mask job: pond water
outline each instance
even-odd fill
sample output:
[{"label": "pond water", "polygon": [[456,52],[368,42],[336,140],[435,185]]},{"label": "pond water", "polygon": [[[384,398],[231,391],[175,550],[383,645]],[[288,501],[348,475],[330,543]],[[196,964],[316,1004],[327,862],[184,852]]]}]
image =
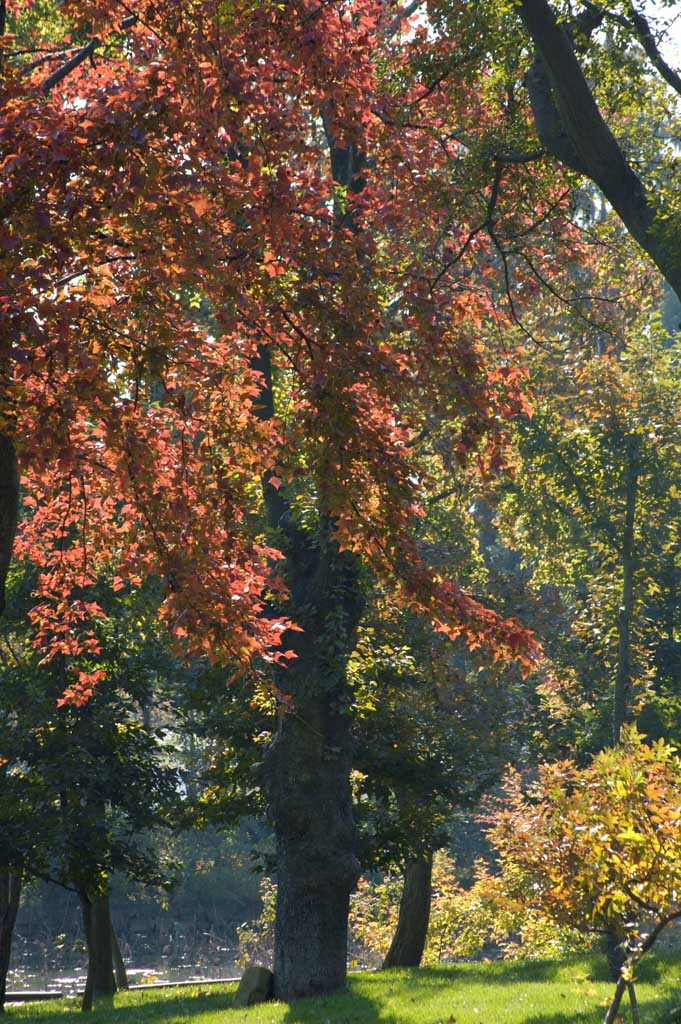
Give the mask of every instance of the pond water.
[{"label": "pond water", "polygon": [[[172,967],[162,963],[153,966],[127,967],[128,980],[131,985],[165,982],[200,981],[223,978],[235,978],[240,974],[231,949],[222,964],[185,964]],[[73,995],[83,990],[86,978],[86,968],[84,963],[82,967],[69,970],[40,970],[22,966],[8,971],[7,988],[8,993],[27,991],[54,991],[66,995]]]}]

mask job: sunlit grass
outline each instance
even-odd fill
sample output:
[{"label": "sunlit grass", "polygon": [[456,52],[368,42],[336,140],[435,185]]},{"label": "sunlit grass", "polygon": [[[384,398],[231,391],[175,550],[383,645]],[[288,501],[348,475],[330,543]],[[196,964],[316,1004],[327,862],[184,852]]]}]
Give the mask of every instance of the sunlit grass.
[{"label": "sunlit grass", "polygon": [[[599,1024],[614,987],[606,978],[603,959],[583,957],[569,962],[481,963],[351,976],[348,991],[327,999],[305,1000],[291,1006],[273,1003],[245,1010],[230,1009],[235,986],[169,988],[118,994],[114,1010],[94,1012],[86,1018],[94,1024],[251,1024],[400,1024]],[[681,1004],[681,955],[659,957],[642,966],[637,988],[642,1021],[646,1024],[669,1024],[670,1011]],[[39,1024],[63,1024],[83,1020],[74,1001],[65,1001],[9,1007],[6,1020]],[[631,1021],[627,1005],[622,1012],[623,1021]]]}]

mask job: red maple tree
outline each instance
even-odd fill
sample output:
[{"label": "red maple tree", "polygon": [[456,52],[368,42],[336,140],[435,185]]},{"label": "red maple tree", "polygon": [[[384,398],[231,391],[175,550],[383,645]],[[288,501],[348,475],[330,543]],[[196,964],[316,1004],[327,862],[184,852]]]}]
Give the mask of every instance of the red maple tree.
[{"label": "red maple tree", "polygon": [[[0,361],[4,378],[0,430],[15,447],[27,496],[15,553],[40,568],[33,623],[45,660],[63,654],[70,678],[64,700],[84,702],[101,676],[92,621],[104,613],[91,593],[97,579],[119,590],[154,574],[165,584],[162,614],[183,649],[265,677],[297,711],[283,731],[306,719],[324,740],[313,753],[294,732],[275,759],[288,787],[308,770],[336,810],[304,828],[315,838],[305,855],[321,864],[315,890],[289,872],[290,892],[306,894],[308,914],[317,914],[321,891],[344,845],[347,864],[338,872],[341,910],[354,883],[347,764],[344,663],[361,609],[360,562],[380,578],[398,602],[429,616],[440,631],[529,665],[535,649],[530,635],[422,565],[413,532],[426,486],[415,443],[434,418],[451,420],[457,460],[491,476],[504,469],[505,421],[527,407],[525,374],[514,348],[506,343],[499,275],[507,270],[503,238],[521,238],[530,254],[550,237],[556,261],[561,243],[555,239],[565,195],[530,180],[522,165],[474,153],[469,138],[495,133],[498,114],[452,74],[433,85],[432,68],[453,61],[454,47],[386,0],[216,4],[210,0],[140,2],[132,9],[117,0],[66,1],[60,15],[71,19],[79,48],[27,67],[14,35],[3,36],[0,142]],[[285,997],[333,988],[345,974],[341,935],[332,972],[317,971],[309,917],[293,936],[284,911],[278,945],[308,942],[299,969],[278,963],[279,992]],[[292,828],[282,792],[270,782],[269,797],[283,864]],[[323,774],[324,749],[344,751],[336,773]],[[536,284],[516,274],[516,303],[531,294]],[[485,341],[491,323],[503,342],[493,359]],[[30,17],[31,3],[16,3],[14,18]],[[327,925],[320,910],[317,938],[323,947]]]}]

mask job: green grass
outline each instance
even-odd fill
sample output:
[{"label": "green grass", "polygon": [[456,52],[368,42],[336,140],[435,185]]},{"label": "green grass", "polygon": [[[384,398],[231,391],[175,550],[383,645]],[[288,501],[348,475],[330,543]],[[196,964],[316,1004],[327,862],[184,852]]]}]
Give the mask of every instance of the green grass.
[{"label": "green grass", "polygon": [[[602,958],[586,957],[565,962],[481,963],[351,976],[347,991],[330,998],[305,1000],[289,1006],[277,1002],[244,1010],[230,1010],[234,986],[165,989],[119,994],[114,1010],[94,1012],[85,1019],[94,1024],[249,1024],[600,1024],[614,986],[606,980]],[[681,955],[652,959],[642,965],[637,990],[643,1024],[670,1024],[670,1011],[681,1003]],[[72,1000],[7,1008],[6,1023],[67,1024],[83,1020]],[[623,1011],[623,1021],[630,1021],[628,1004]]]}]

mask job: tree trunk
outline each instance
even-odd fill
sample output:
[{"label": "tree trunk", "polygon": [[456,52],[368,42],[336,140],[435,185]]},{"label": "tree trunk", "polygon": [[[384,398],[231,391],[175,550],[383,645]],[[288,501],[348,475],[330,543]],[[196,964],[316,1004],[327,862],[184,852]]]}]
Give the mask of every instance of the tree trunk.
[{"label": "tree trunk", "polygon": [[275,928],[275,997],[287,1001],[302,997],[330,993],[345,985],[347,965],[347,922],[350,894],[361,871],[356,856],[350,782],[352,744],[346,666],[363,606],[355,557],[339,553],[331,537],[332,525],[322,518],[314,539],[287,525],[286,572],[293,607],[285,609],[304,629],[285,638],[285,646],[295,650],[297,657],[286,670],[277,672],[277,683],[283,695],[282,714],[265,758],[263,780],[269,815],[275,829],[278,883]]},{"label": "tree trunk", "polygon": [[[285,559],[283,566],[290,599],[282,610],[303,630],[285,633],[281,647],[295,651],[296,657],[286,669],[275,670],[275,681],[282,699],[278,726],[263,761],[262,783],[268,812],[276,837],[277,889],[274,962],[274,997],[286,1001],[334,992],[345,985],[347,970],[347,941],[349,898],[361,871],[356,855],[350,779],[352,740],[346,667],[364,605],[357,558],[348,552],[340,553],[332,538],[333,522],[321,512],[315,535],[298,528],[282,490],[271,486],[266,473],[263,490],[269,526],[279,534]],[[252,363],[264,378],[257,413],[264,420],[275,415],[270,350],[264,345]]]},{"label": "tree trunk", "polygon": [[[361,871],[356,855],[350,779],[352,756],[350,694],[346,677],[347,659],[353,648],[364,604],[357,557],[349,552],[340,553],[333,537],[333,521],[328,512],[324,479],[319,481],[317,505],[318,525],[314,535],[298,526],[281,484],[272,487],[270,471],[263,478],[263,492],[269,526],[283,538],[284,572],[291,598],[284,610],[303,632],[291,631],[282,638],[282,647],[297,654],[286,670],[275,670],[275,681],[283,699],[278,726],[263,763],[263,788],[276,839],[277,873],[274,967],[274,996],[285,1001],[334,992],[346,982],[349,898]],[[365,154],[354,144],[338,144],[333,101],[322,103],[322,113],[333,180],[355,195],[364,189]],[[255,414],[266,421],[275,415],[270,348],[263,344],[252,364],[262,375],[262,387]],[[337,227],[359,233],[352,208],[336,201],[334,208]],[[348,329],[346,311],[341,311],[338,328]],[[328,383],[327,401],[331,399],[332,383]]]},{"label": "tree trunk", "polygon": [[383,964],[383,969],[395,967],[416,967],[420,966],[426,941],[430,912],[433,854],[430,852],[417,859],[411,860],[405,865],[404,880],[397,927],[389,950]]},{"label": "tree trunk", "polygon": [[621,977],[621,972],[626,959],[626,954],[621,944],[621,941],[614,932],[610,931],[605,934],[605,950],[610,980],[617,983]]},{"label": "tree trunk", "polygon": [[632,666],[631,661],[631,628],[634,610],[635,529],[635,519],[638,490],[638,442],[634,436],[627,439],[627,460],[625,468],[625,519],[621,546],[622,592],[617,628],[618,632],[618,652],[613,704],[613,743],[618,744],[622,727],[626,721],[630,708]]},{"label": "tree trunk", "polygon": [[126,968],[121,952],[115,929],[112,923],[111,932],[113,962],[113,966],[117,990],[128,990],[129,984]]},{"label": "tree trunk", "polygon": [[623,995],[627,988],[627,984],[625,980],[620,978],[617,985],[613,999],[608,1009],[604,1020],[604,1024],[612,1024],[616,1021],[619,1008]]},{"label": "tree trunk", "polygon": [[519,0],[518,12],[534,44],[537,58],[526,79],[537,132],[542,143],[559,161],[587,176],[597,184],[631,234],[652,259],[681,299],[681,263],[676,245],[666,236],[653,202],[600,113],[591,88],[577,58],[569,30],[563,22],[559,23],[551,4],[544,0]]},{"label": "tree trunk", "polygon": [[4,1005],[6,993],[6,981],[9,968],[13,932],[19,905],[21,886],[21,874],[7,869],[0,869],[0,1013],[4,1012]]},{"label": "tree trunk", "polygon": [[5,583],[10,564],[18,517],[19,493],[19,481],[16,454],[12,440],[0,434],[0,615],[5,609]]},{"label": "tree trunk", "polygon": [[112,929],[108,893],[92,896],[81,890],[80,896],[88,956],[88,972],[82,1007],[84,1011],[102,1007],[112,1007],[116,986],[113,971]]},{"label": "tree trunk", "polygon": [[640,1024],[640,1015],[634,986],[633,982],[628,982],[627,987],[631,1009],[632,1015],[632,1024]]}]

